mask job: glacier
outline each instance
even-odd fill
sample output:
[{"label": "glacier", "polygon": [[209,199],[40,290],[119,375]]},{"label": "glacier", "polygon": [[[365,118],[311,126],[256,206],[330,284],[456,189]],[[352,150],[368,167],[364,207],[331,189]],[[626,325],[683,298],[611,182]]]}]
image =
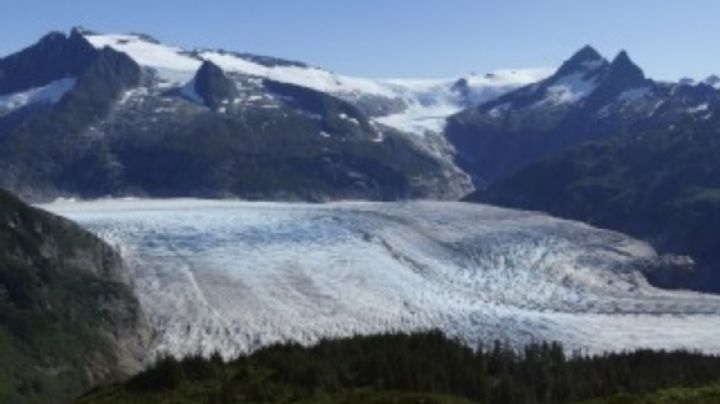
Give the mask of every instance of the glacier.
[{"label": "glacier", "polygon": [[[373,117],[374,122],[409,134],[422,135],[442,132],[446,118],[472,105],[478,105],[520,87],[534,83],[549,76],[553,70],[548,68],[503,69],[481,75],[473,73],[451,78],[433,79],[381,79],[357,77],[339,74],[317,67],[292,64],[266,65],[232,52],[204,49],[189,50],[161,43],[140,34],[104,34],[85,32],[84,37],[96,48],[110,47],[129,56],[140,65],[153,71],[160,80],[160,86],[165,89],[177,87],[187,91],[196,72],[204,61],[210,61],[232,75],[266,79],[297,85],[333,95],[355,104],[367,97],[372,104],[382,100],[404,104],[400,110],[390,110]],[[460,91],[456,87],[460,82],[464,83],[464,90]]]},{"label": "glacier", "polygon": [[504,340],[516,346],[543,340],[562,342],[567,349],[593,353],[639,348],[669,349],[684,348],[720,353],[720,296],[659,289],[648,284],[641,270],[661,258],[649,245],[621,234],[542,214],[459,202],[412,201],[387,203],[350,201],[319,204],[180,199],[170,200],[109,199],[94,201],[60,200],[40,207],[75,221],[115,246],[126,260],[134,287],[157,335],[152,352],[176,355],[220,353],[227,358],[275,343],[289,341],[312,344],[323,338],[395,331],[438,329],[473,346],[480,341]]}]

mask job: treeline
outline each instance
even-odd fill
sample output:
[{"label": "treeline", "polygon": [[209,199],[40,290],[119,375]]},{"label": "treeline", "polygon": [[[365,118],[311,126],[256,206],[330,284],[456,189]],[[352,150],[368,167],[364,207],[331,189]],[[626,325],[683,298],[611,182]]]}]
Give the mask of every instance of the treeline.
[{"label": "treeline", "polygon": [[292,344],[273,346],[226,363],[217,354],[211,358],[191,357],[181,360],[165,358],[123,385],[103,387],[83,398],[81,402],[199,402],[214,403],[237,402],[357,402],[336,398],[349,397],[347,392],[405,392],[432,394],[434,398],[421,400],[416,402],[465,402],[452,400],[459,399],[475,402],[504,404],[539,403],[567,403],[622,394],[640,395],[670,387],[689,387],[709,384],[720,380],[720,357],[682,351],[669,352],[644,350],[591,357],[577,354],[568,356],[559,344],[534,344],[519,352],[499,343],[472,349],[437,332],[426,333],[366,336],[324,341],[313,347],[307,348]]}]

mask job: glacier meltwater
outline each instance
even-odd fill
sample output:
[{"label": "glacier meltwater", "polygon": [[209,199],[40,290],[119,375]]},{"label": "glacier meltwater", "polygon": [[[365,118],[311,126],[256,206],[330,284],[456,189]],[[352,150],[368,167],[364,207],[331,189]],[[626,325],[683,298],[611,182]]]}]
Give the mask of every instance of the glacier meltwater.
[{"label": "glacier meltwater", "polygon": [[187,200],[103,200],[90,202],[56,202],[42,207],[78,222],[118,248],[128,264],[134,286],[156,332],[155,352],[179,355],[218,351],[228,357],[282,340],[310,344],[322,338],[391,331],[406,331],[437,328],[470,344],[501,339],[517,345],[540,340],[560,341],[568,348],[594,352],[638,348],[688,348],[720,353],[720,297],[684,291],[667,291],[650,286],[639,271],[658,258],[654,250],[646,244],[623,235],[535,213],[453,202],[405,202],[391,203],[345,202],[320,204]]}]

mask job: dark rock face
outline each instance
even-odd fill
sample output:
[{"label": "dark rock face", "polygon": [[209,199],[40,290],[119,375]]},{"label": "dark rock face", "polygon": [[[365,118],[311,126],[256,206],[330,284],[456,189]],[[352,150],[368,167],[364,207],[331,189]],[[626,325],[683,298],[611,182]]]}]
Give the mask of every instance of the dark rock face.
[{"label": "dark rock face", "polygon": [[[96,51],[84,67],[66,71],[77,81],[75,85],[57,104],[29,105],[0,117],[0,186],[31,200],[46,200],[61,196],[99,197],[109,195],[226,197],[320,200],[340,198],[387,199],[422,197],[457,198],[465,177],[457,170],[447,170],[447,163],[391,129],[375,127],[363,109],[329,94],[298,86],[237,74],[229,75],[210,62],[204,62],[191,82],[168,88],[159,71],[140,67],[125,54],[107,48]],[[70,35],[73,42],[87,44],[79,30]],[[262,62],[267,65],[291,63],[265,58]],[[51,41],[60,41],[62,34],[56,34]]]},{"label": "dark rock face", "polygon": [[[449,119],[445,134],[458,152],[458,164],[472,175],[479,186],[488,184],[539,158],[556,153],[567,147],[590,140],[621,134],[629,130],[646,117],[650,106],[649,99],[663,91],[653,82],[645,78],[641,69],[632,62],[625,52],[621,52],[612,62],[608,62],[589,46],[581,49],[560,67],[556,73],[541,82],[516,90],[478,107],[461,112]],[[636,94],[639,98],[648,97],[641,103],[633,103],[633,108],[627,109],[625,103]],[[640,111],[630,111],[637,107]]]},{"label": "dark rock face", "polygon": [[34,45],[7,57],[0,59],[0,95],[7,94],[35,87],[39,87],[63,78],[80,76],[96,57],[98,52],[77,30],[73,30],[69,36],[58,32],[54,32],[47,35]]},{"label": "dark rock face", "polygon": [[449,120],[445,135],[458,151],[458,163],[473,175],[477,185],[488,187],[468,196],[468,200],[541,211],[620,231],[648,240],[662,252],[692,256],[696,264],[695,271],[653,271],[651,279],[661,286],[684,287],[720,292],[720,256],[715,245],[720,236],[717,231],[720,208],[717,202],[720,145],[717,141],[720,113],[720,92],[708,82],[697,84],[686,81],[677,84],[659,83],[648,79],[623,51],[609,62],[587,46],[579,51],[548,79],[507,94],[495,100],[456,115]]},{"label": "dark rock face", "polygon": [[4,360],[0,364],[0,378],[3,384],[0,394],[0,402],[67,402],[97,383],[116,380],[139,370],[149,343],[149,328],[141,308],[130,287],[127,273],[119,256],[106,244],[71,222],[27,206],[9,194],[0,190],[0,314],[0,354]]},{"label": "dark rock face", "polygon": [[368,118],[358,108],[347,102],[322,92],[292,84],[282,83],[270,80],[264,80],[264,86],[268,91],[281,97],[285,97],[291,106],[303,110],[321,118],[323,124],[321,129],[328,134],[345,137],[377,137],[378,133],[372,126]]},{"label": "dark rock face", "polygon": [[239,94],[234,82],[225,75],[221,68],[209,61],[205,61],[197,72],[194,79],[194,89],[197,95],[202,98],[207,106],[213,109],[217,109],[223,105],[233,101]]},{"label": "dark rock face", "polygon": [[650,276],[652,280],[664,287],[686,287],[705,291],[720,292],[720,254],[716,244],[720,237],[720,150],[719,115],[720,108],[716,108],[714,117],[648,133],[640,137],[622,137],[579,146],[554,157],[532,164],[493,184],[486,190],[470,195],[467,199],[510,207],[545,211],[555,215],[584,221],[596,226],[614,229],[649,241],[661,252],[692,256],[696,264],[694,271],[662,272]]},{"label": "dark rock face", "polygon": [[141,79],[141,68],[126,55],[105,47],[100,51],[78,79],[74,88],[56,105],[42,113],[30,116],[24,123],[0,137],[0,167],[4,168],[0,183],[3,187],[11,189],[26,196],[37,197],[59,188],[83,189],[99,187],[96,191],[103,192],[102,185],[95,176],[108,172],[94,164],[108,164],[108,162],[93,162],[97,158],[103,156],[103,148],[97,144],[97,139],[90,139],[82,134],[91,125],[108,114],[113,104],[124,90],[137,86]]}]

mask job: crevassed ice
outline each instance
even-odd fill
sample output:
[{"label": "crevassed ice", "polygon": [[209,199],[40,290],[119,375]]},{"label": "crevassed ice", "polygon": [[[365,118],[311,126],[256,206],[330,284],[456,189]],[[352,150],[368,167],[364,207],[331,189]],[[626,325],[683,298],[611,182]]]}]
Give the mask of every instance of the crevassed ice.
[{"label": "crevassed ice", "polygon": [[320,338],[389,331],[437,328],[473,344],[479,340],[506,339],[517,345],[539,340],[557,340],[572,348],[594,352],[635,348],[693,348],[719,353],[720,298],[691,292],[662,290],[649,286],[637,269],[637,263],[656,256],[648,245],[620,234],[538,214],[470,204],[446,202],[380,203],[345,202],[321,205],[227,201],[174,200],[170,201],[109,200],[98,202],[59,202],[43,207],[72,219],[119,247],[131,268],[136,289],[158,335],[156,351],[180,355],[218,350],[228,357],[279,341],[315,342]]}]

